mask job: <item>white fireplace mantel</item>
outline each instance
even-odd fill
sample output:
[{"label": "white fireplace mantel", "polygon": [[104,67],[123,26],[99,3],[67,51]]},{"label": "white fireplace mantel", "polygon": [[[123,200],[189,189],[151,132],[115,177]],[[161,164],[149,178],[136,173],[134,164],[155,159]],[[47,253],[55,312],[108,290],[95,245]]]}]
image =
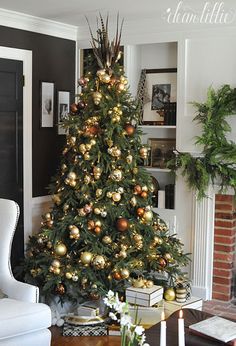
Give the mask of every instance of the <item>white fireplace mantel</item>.
[{"label": "white fireplace mantel", "polygon": [[[193,196],[193,206],[194,204],[193,212],[192,243],[192,263],[191,267],[192,289],[193,295],[208,300],[212,298],[213,265],[214,234],[215,197],[215,195],[219,193],[219,186],[215,185],[216,186],[210,186],[207,192],[208,197],[199,201],[196,197],[196,195]],[[234,191],[232,189],[228,189],[224,194],[229,195],[234,195]]]}]

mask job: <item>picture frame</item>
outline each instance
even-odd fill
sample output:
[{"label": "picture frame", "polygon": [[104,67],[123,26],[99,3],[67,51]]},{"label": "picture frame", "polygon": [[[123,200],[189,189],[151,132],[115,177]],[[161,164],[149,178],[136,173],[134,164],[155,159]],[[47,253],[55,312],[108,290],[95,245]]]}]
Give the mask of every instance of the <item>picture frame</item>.
[{"label": "picture frame", "polygon": [[174,157],[175,157],[174,151],[176,146],[176,139],[174,138],[149,138],[148,141],[148,145],[150,148],[150,160],[149,160],[151,167],[157,167],[155,168],[165,169],[167,166],[167,161]]},{"label": "picture frame", "polygon": [[41,81],[40,84],[40,101],[41,119],[40,124],[42,128],[51,128],[53,127],[54,119],[54,82]]},{"label": "picture frame", "polygon": [[68,91],[58,91],[58,100],[57,119],[58,131],[58,135],[66,135],[67,132],[60,124],[65,117],[67,117],[68,114],[70,110],[70,92]]},{"label": "picture frame", "polygon": [[176,111],[177,87],[177,68],[168,68],[164,69],[146,69],[145,87],[143,101],[143,108],[142,121],[143,125],[173,125],[176,120],[176,113],[172,115],[175,119],[168,120],[168,124],[165,120],[164,117],[168,105],[175,105],[175,113]]}]

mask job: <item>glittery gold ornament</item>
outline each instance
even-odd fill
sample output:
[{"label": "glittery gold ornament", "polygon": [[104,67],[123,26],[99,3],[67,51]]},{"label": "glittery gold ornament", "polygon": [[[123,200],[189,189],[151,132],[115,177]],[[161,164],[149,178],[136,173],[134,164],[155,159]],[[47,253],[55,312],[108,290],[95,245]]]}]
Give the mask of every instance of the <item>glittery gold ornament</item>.
[{"label": "glittery gold ornament", "polygon": [[102,82],[106,84],[108,84],[109,83],[111,78],[110,77],[109,75],[105,73],[106,74],[101,75],[101,77],[99,77],[101,81]]},{"label": "glittery gold ornament", "polygon": [[90,161],[90,156],[89,152],[85,152],[84,156],[84,160],[88,161],[89,159]]},{"label": "glittery gold ornament", "polygon": [[80,233],[78,227],[74,225],[70,225],[69,227],[70,233],[70,238],[73,239],[79,239],[80,235]]},{"label": "glittery gold ornament", "polygon": [[110,236],[107,235],[102,238],[102,242],[107,245],[111,244],[112,242],[112,240]]},{"label": "glittery gold ornament", "polygon": [[130,203],[133,207],[137,205],[137,201],[136,197],[132,197],[130,201]]},{"label": "glittery gold ornament", "polygon": [[152,280],[147,280],[145,285],[146,285],[147,288],[152,288],[154,284]]},{"label": "glittery gold ornament", "polygon": [[129,164],[131,164],[133,160],[133,156],[132,155],[128,155],[126,158],[126,162]]},{"label": "glittery gold ornament", "polygon": [[120,83],[117,84],[117,90],[120,92],[125,90],[125,84],[120,82]]},{"label": "glittery gold ornament", "polygon": [[67,176],[68,179],[70,180],[74,180],[78,177],[77,176],[75,172],[69,172]]},{"label": "glittery gold ornament", "polygon": [[83,143],[79,145],[79,151],[83,154],[85,154],[86,150],[87,152],[85,144],[84,145]]},{"label": "glittery gold ornament", "polygon": [[81,262],[85,265],[89,265],[93,257],[93,254],[90,252],[82,252],[80,256],[80,258]]},{"label": "glittery gold ornament", "polygon": [[122,172],[120,169],[115,169],[111,174],[111,179],[115,181],[121,181],[123,177]]},{"label": "glittery gold ornament", "polygon": [[112,192],[110,192],[108,191],[106,195],[109,199],[110,198],[112,197]]},{"label": "glittery gold ornament", "polygon": [[103,191],[102,189],[97,189],[96,192],[96,197],[100,197],[102,195]]},{"label": "glittery gold ornament", "polygon": [[146,159],[148,156],[148,148],[144,147],[142,147],[142,149],[141,147],[139,151],[141,158]]},{"label": "glittery gold ornament", "polygon": [[84,182],[87,186],[91,181],[91,176],[87,175],[86,174],[84,178]]},{"label": "glittery gold ornament", "polygon": [[102,169],[100,167],[96,166],[94,166],[93,169],[94,178],[97,180],[100,179],[102,171]]},{"label": "glittery gold ornament", "polygon": [[95,268],[99,270],[104,269],[105,265],[105,260],[104,256],[100,255],[96,255],[96,257],[95,255],[92,261],[92,264]]},{"label": "glittery gold ornament", "polygon": [[134,279],[132,285],[133,287],[138,288],[143,288],[144,286],[144,279],[142,278],[137,278],[139,279]]},{"label": "glittery gold ornament", "polygon": [[63,256],[67,253],[67,249],[65,245],[66,244],[64,244],[61,242],[60,242],[56,244],[55,247],[55,253],[59,256]]},{"label": "glittery gold ornament", "polygon": [[92,96],[93,98],[94,103],[95,105],[99,105],[101,101],[102,97],[102,94],[100,92],[96,91],[97,92],[94,92]]}]

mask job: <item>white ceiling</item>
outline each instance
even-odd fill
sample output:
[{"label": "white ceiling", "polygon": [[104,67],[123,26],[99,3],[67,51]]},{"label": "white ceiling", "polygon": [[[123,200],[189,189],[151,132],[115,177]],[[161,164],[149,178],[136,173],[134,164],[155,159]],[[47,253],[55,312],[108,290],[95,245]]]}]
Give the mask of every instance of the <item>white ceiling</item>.
[{"label": "white ceiling", "polygon": [[[180,0],[101,0],[96,1],[94,0],[0,0],[0,8],[23,13],[55,21],[78,26],[85,24],[85,16],[87,16],[91,22],[95,22],[97,14],[100,12],[104,15],[108,13],[111,19],[119,12],[120,16],[130,21],[139,19],[155,18],[159,19],[161,15],[165,12],[168,7],[176,7],[179,1]],[[188,3],[194,3],[194,0],[187,0]]]}]

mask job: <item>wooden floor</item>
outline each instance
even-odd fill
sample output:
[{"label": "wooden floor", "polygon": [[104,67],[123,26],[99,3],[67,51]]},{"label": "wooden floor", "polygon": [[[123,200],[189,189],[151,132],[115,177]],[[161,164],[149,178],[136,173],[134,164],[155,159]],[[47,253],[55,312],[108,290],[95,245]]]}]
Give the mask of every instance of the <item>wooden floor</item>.
[{"label": "wooden floor", "polygon": [[120,346],[120,337],[118,336],[109,336],[96,337],[98,336],[92,337],[73,337],[71,336],[67,337],[63,337],[61,333],[62,333],[62,328],[55,327],[51,327],[50,329],[52,334],[52,341],[51,346]]}]

